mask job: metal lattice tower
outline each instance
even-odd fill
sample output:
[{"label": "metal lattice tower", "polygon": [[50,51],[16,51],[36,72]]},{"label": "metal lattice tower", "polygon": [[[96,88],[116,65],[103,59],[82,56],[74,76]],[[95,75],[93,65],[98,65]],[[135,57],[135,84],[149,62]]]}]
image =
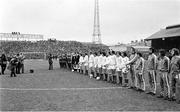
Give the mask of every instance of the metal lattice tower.
[{"label": "metal lattice tower", "polygon": [[100,25],[99,11],[99,1],[97,0],[95,0],[95,5],[94,9],[95,7],[94,12],[94,25],[93,29],[94,27],[93,32],[93,38],[92,42],[95,44],[101,44],[102,43],[101,38]]}]

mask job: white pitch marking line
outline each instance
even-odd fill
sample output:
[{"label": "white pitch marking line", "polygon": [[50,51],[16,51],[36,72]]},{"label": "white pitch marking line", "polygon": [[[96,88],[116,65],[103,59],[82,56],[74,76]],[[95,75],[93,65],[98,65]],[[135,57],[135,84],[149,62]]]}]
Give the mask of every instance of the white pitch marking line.
[{"label": "white pitch marking line", "polygon": [[104,87],[100,88],[0,88],[0,90],[4,90],[15,91],[47,91],[50,90],[48,91],[59,90],[68,90],[66,91],[75,90],[101,90],[116,89],[120,89],[123,87]]}]

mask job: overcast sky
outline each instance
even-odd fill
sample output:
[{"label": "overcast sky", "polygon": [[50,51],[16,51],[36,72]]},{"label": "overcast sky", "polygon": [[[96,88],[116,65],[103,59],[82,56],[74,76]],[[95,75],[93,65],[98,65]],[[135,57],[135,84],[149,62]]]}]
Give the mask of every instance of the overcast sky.
[{"label": "overcast sky", "polygon": [[[93,26],[94,4],[94,0],[0,0],[0,32],[3,33],[14,32],[18,32],[32,34],[43,34],[46,38],[50,38],[54,37],[59,40],[73,40],[85,42],[89,42],[92,41]],[[108,44],[115,44],[119,42],[123,42],[125,43],[138,39],[138,40],[146,38],[157,31],[169,25],[180,24],[180,0],[99,0],[100,10],[100,23],[101,27],[102,39],[103,43]]]}]

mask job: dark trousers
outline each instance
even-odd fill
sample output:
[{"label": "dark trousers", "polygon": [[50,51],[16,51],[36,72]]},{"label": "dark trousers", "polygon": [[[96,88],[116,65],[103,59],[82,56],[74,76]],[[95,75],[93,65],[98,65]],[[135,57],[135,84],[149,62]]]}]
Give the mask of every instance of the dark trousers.
[{"label": "dark trousers", "polygon": [[53,63],[49,63],[49,70],[53,70]]},{"label": "dark trousers", "polygon": [[16,72],[15,74],[16,70],[15,72],[16,67],[12,67],[11,70],[11,77],[14,77],[12,76],[16,77]]},{"label": "dark trousers", "polygon": [[2,73],[3,75],[6,68],[6,64],[2,64],[1,67]]},{"label": "dark trousers", "polygon": [[68,61],[66,66],[68,67],[66,68],[71,70],[72,68],[72,64],[69,62]]},{"label": "dark trousers", "polygon": [[19,62],[16,67],[16,74],[20,74],[20,72],[21,64]]},{"label": "dark trousers", "polygon": [[176,90],[176,86],[177,82],[176,75],[178,75],[178,73],[171,73],[171,83],[170,87],[171,85],[170,90],[171,88],[170,93],[171,97],[175,97]]},{"label": "dark trousers", "polygon": [[21,64],[20,70],[21,69],[20,71],[23,73],[24,73],[24,64]]},{"label": "dark trousers", "polygon": [[131,78],[130,82],[131,81],[130,85],[131,87],[135,87],[136,84],[135,83],[136,78],[135,80],[135,74],[134,65],[131,65],[130,70],[130,80]]}]

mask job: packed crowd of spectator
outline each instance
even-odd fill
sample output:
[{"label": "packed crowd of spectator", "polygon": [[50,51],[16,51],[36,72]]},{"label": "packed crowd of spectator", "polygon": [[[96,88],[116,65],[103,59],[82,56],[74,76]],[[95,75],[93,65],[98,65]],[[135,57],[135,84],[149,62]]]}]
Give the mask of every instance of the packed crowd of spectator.
[{"label": "packed crowd of spectator", "polygon": [[[81,52],[98,51],[102,48],[107,51],[108,47],[103,45],[103,47],[98,45],[86,44],[74,41],[60,41],[54,40],[48,39],[50,40],[36,41],[38,42],[24,41],[8,41],[1,42],[0,52],[2,53],[3,51],[8,56],[12,56],[18,53],[23,52],[43,52],[48,54],[50,53],[54,56],[58,56],[62,54],[64,54],[76,52]],[[36,59],[43,58],[44,55],[40,54],[42,53],[37,54],[33,54],[33,53],[26,56],[28,58],[32,58],[36,57]]]}]

